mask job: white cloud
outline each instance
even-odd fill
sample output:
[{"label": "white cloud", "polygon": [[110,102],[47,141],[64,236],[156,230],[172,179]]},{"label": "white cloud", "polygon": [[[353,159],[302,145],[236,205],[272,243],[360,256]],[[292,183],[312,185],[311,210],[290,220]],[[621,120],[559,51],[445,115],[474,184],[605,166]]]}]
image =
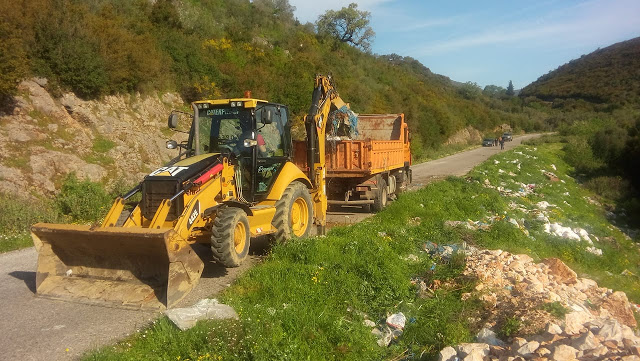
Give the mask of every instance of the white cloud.
[{"label": "white cloud", "polygon": [[340,0],[326,0],[319,2],[304,0],[289,0],[290,4],[296,7],[295,15],[298,20],[303,23],[308,22],[314,22],[317,20],[318,16],[324,13],[328,10],[338,10],[343,7],[347,7],[351,2],[357,2],[359,10],[373,11],[378,5],[389,2],[394,0],[352,0],[348,1]]},{"label": "white cloud", "polygon": [[576,46],[588,44],[607,45],[622,38],[640,35],[640,1],[634,0],[621,0],[615,1],[595,0],[552,12],[540,18],[482,31],[472,35],[462,36],[445,41],[428,44],[417,50],[415,55],[432,55],[481,46],[515,44],[523,45],[519,42],[566,44]]}]

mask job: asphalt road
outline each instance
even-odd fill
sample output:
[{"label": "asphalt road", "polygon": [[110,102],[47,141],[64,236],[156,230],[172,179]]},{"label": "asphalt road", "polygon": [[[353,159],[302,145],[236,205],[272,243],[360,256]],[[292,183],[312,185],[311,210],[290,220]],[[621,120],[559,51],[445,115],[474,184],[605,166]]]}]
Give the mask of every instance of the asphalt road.
[{"label": "asphalt road", "polygon": [[[37,255],[33,247],[0,255],[0,360],[67,360],[76,359],[86,351],[112,343],[129,335],[153,321],[160,314],[156,312],[126,310],[58,301],[35,297],[35,274]],[[413,185],[409,188],[417,189],[434,180],[451,175],[464,175],[473,167],[500,151],[498,147],[475,149],[433,161],[413,166]],[[258,262],[268,245],[259,242],[252,245],[250,260],[237,269],[226,269],[211,262],[207,263],[199,284],[178,306],[185,306],[193,304],[200,299],[212,296],[229,286],[238,276]],[[372,215],[357,208],[342,208],[339,212],[333,211],[327,216],[330,224],[354,223]],[[534,136],[526,135],[506,144],[507,150]],[[203,253],[203,259],[211,259],[207,247],[197,250]]]}]

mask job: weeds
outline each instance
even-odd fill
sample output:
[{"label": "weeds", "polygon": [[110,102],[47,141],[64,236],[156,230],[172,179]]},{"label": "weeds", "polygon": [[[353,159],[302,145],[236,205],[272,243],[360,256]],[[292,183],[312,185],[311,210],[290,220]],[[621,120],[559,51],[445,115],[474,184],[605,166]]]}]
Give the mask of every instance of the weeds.
[{"label": "weeds", "polygon": [[105,189],[101,184],[85,180],[78,180],[75,174],[71,173],[65,178],[60,192],[55,199],[55,203],[60,213],[68,218],[73,222],[94,222],[99,220],[106,215],[112,202],[113,198]]},{"label": "weeds", "polygon": [[545,311],[552,315],[554,317],[559,319],[563,319],[566,314],[569,313],[570,310],[565,307],[559,302],[555,301],[557,302],[552,302],[541,304],[540,308]]},{"label": "weeds", "polygon": [[522,325],[521,321],[517,317],[513,316],[505,319],[498,333],[502,338],[508,338],[517,334]]}]

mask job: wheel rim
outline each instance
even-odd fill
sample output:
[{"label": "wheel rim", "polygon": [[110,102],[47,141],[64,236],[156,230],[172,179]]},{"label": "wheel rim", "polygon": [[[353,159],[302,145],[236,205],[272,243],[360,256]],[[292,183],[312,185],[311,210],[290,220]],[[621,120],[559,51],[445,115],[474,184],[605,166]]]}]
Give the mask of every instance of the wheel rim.
[{"label": "wheel rim", "polygon": [[305,234],[308,223],[309,212],[307,203],[304,198],[301,197],[296,199],[293,203],[291,211],[291,228],[296,237],[300,237]]},{"label": "wheel rim", "polygon": [[240,254],[243,252],[246,245],[246,239],[247,231],[244,224],[241,222],[237,222],[234,228],[234,246],[236,253]]}]

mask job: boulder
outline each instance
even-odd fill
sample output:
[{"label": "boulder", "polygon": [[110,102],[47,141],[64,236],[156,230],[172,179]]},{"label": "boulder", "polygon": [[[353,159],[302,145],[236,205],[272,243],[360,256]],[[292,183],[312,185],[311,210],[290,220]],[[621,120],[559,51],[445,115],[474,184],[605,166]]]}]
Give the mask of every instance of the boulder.
[{"label": "boulder", "polygon": [[455,347],[458,354],[460,358],[466,359],[466,357],[475,354],[480,355],[482,361],[482,358],[488,356],[490,349],[489,344],[479,343],[463,343]]},{"label": "boulder", "polygon": [[579,351],[570,346],[566,345],[557,345],[553,350],[550,356],[550,359],[556,361],[567,361],[574,360]]},{"label": "boulder", "polygon": [[601,341],[613,341],[618,345],[622,343],[623,337],[623,330],[618,321],[614,319],[610,319],[605,321],[602,327],[595,333]]},{"label": "boulder", "polygon": [[480,330],[476,336],[477,341],[480,343],[484,343],[495,346],[504,346],[505,342],[497,338],[495,332],[487,328],[484,328]]},{"label": "boulder", "polygon": [[636,327],[637,323],[634,316],[632,308],[625,293],[620,291],[617,291],[608,296],[605,300],[601,305],[601,307],[609,311],[610,314],[615,318],[622,324],[631,327]]},{"label": "boulder", "polygon": [[441,350],[439,354],[438,361],[456,361],[457,359],[457,353],[456,351],[453,347],[449,346]]},{"label": "boulder", "polygon": [[549,258],[542,261],[549,267],[548,272],[552,275],[560,282],[566,284],[575,284],[577,281],[577,274],[567,266],[560,260],[556,258]]},{"label": "boulder", "polygon": [[535,341],[529,341],[518,349],[516,352],[519,355],[526,358],[532,357],[535,351],[539,348],[540,344],[539,342]]},{"label": "boulder", "polygon": [[580,351],[585,351],[593,349],[601,344],[592,332],[588,331],[572,341],[571,346]]},{"label": "boulder", "polygon": [[568,335],[575,335],[579,334],[582,329],[584,328],[584,324],[591,320],[593,317],[591,314],[585,311],[575,311],[565,315],[565,319],[564,332]]}]

